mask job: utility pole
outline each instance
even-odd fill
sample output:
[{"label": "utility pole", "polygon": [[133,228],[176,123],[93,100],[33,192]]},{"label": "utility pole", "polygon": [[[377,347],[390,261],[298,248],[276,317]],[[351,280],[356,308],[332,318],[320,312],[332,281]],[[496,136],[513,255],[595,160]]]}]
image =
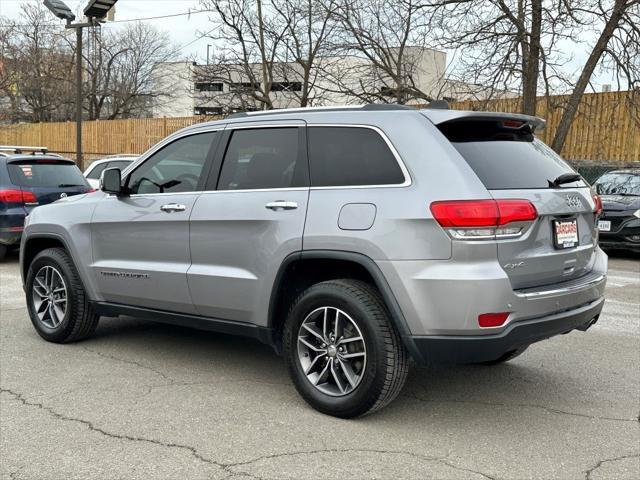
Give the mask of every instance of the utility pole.
[{"label": "utility pole", "polygon": [[[82,29],[81,27],[76,29],[76,162],[81,170],[84,171],[82,137],[82,56],[83,40]],[[68,24],[67,28],[70,28]]]},{"label": "utility pole", "polygon": [[[257,11],[259,26],[259,37],[261,54],[262,66],[262,85],[265,96],[267,95],[267,71],[265,51],[264,42],[264,29],[262,13],[262,0],[257,0]],[[266,109],[266,103],[263,102],[263,109],[267,110]]]},{"label": "utility pole", "polygon": [[84,14],[88,22],[72,23],[76,17],[67,5],[61,0],[44,0],[44,6],[57,17],[66,21],[66,29],[76,29],[76,144],[76,162],[83,171],[84,169],[82,141],[82,101],[83,97],[82,86],[82,48],[83,40],[82,29],[98,25],[101,19],[105,18],[118,0],[90,0],[84,10]]}]

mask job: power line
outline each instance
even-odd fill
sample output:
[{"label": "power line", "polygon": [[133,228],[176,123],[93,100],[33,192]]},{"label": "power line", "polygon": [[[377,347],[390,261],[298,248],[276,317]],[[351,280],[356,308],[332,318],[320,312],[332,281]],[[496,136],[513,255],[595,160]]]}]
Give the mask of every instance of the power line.
[{"label": "power line", "polygon": [[[180,13],[157,16],[126,19],[110,21],[103,24],[105,26],[116,23],[123,23],[140,21],[144,21],[169,18],[179,17],[184,16],[188,16],[208,12],[210,13],[214,11],[207,9],[202,10],[196,10]],[[0,26],[5,26],[28,27],[32,25],[28,24],[17,24],[12,23],[8,24],[0,24]],[[60,26],[60,23],[43,23],[42,26]]]}]

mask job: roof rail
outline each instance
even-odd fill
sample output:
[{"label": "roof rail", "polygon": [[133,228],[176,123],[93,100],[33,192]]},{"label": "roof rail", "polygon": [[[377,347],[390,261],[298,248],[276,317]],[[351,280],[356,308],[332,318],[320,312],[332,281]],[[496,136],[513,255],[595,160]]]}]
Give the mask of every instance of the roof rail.
[{"label": "roof rail", "polygon": [[300,112],[331,111],[353,111],[357,110],[364,111],[377,111],[400,110],[414,110],[414,108],[406,105],[394,104],[367,104],[363,105],[341,105],[333,106],[311,107],[301,107],[278,109],[266,110],[247,112],[237,112],[229,115],[225,118],[231,119],[236,118],[244,118],[252,116],[256,116],[280,114]]},{"label": "roof rail", "polygon": [[30,152],[34,154],[37,152],[39,153],[46,154],[49,150],[45,147],[23,146],[4,146],[0,145],[0,151],[5,151],[11,152],[15,154],[21,154],[25,152]]},{"label": "roof rail", "polygon": [[446,100],[433,100],[427,104],[425,108],[432,109],[442,109],[446,110],[450,109],[449,104]]},{"label": "roof rail", "polygon": [[407,110],[415,110],[415,108],[406,105],[398,104],[367,104],[362,107],[362,110],[367,111],[386,111]]}]

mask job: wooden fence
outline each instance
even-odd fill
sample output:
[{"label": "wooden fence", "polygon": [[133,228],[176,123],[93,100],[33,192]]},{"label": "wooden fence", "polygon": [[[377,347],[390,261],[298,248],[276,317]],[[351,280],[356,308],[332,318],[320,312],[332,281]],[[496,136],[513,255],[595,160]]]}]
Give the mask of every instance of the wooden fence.
[{"label": "wooden fence", "polygon": [[[632,94],[628,92],[586,93],[579,106],[578,112],[572,125],[562,151],[563,157],[574,162],[620,164],[631,164],[640,161],[640,92]],[[544,118],[547,122],[545,130],[539,135],[546,143],[551,144],[568,98],[567,96],[538,97],[537,108],[537,116]],[[522,100],[517,98],[482,102],[458,102],[453,105],[455,109],[518,112]]]},{"label": "wooden fence", "polygon": [[[633,99],[624,92],[611,92],[585,95],[562,152],[564,157],[575,162],[618,164],[628,164],[640,161],[640,98]],[[171,133],[192,124],[221,117],[196,117],[88,121],[83,124],[83,146],[86,160],[90,160],[107,155],[126,153],[141,153]],[[71,157],[75,157],[75,122],[0,125],[0,145],[31,145],[46,146],[52,151]],[[547,128],[540,134],[543,140],[550,144],[558,124],[566,97],[559,96],[538,99],[538,115],[547,119]],[[518,98],[485,102],[457,102],[451,106],[456,109],[517,112],[521,103]]]}]

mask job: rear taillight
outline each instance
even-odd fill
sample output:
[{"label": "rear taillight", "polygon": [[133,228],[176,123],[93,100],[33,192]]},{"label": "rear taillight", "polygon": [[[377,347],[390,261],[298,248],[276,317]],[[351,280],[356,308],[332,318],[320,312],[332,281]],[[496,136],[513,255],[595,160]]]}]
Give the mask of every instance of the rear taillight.
[{"label": "rear taillight", "polygon": [[460,239],[484,239],[516,237],[522,235],[523,225],[509,225],[526,222],[531,222],[537,219],[538,215],[534,205],[529,200],[513,199],[500,199],[498,200],[466,200],[433,202],[430,207],[432,213],[437,222],[455,238]]},{"label": "rear taillight", "polygon": [[0,190],[0,202],[4,203],[31,204],[38,203],[36,197],[34,193],[30,191],[18,190],[12,190]]},{"label": "rear taillight", "polygon": [[602,204],[602,202],[600,196],[596,194],[593,194],[593,199],[595,203],[595,207],[594,212],[597,216],[601,214],[603,209]]}]

